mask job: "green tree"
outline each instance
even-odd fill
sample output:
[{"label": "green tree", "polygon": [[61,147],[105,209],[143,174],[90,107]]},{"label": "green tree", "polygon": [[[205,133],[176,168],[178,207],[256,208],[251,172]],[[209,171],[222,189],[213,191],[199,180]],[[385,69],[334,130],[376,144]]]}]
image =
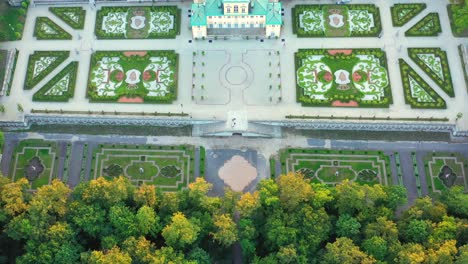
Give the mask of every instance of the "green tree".
[{"label": "green tree", "polygon": [[183,248],[192,244],[197,238],[200,231],[200,228],[196,225],[190,222],[185,216],[185,215],[179,212],[174,214],[170,224],[163,228],[162,233],[167,245],[171,247],[178,248]]},{"label": "green tree", "polygon": [[374,257],[376,260],[383,261],[387,255],[388,249],[387,241],[381,237],[375,236],[370,238],[363,241],[362,246],[362,247],[366,253]]},{"label": "green tree", "polygon": [[104,252],[100,251],[92,251],[88,258],[86,255],[82,260],[84,263],[95,264],[117,264],[115,263],[124,264],[129,264],[133,261],[132,260],[129,254],[125,252],[123,252],[117,247],[113,247],[113,248]]},{"label": "green tree", "polygon": [[454,215],[464,218],[468,218],[468,196],[464,192],[464,186],[454,186],[451,188],[446,188],[442,193],[441,200],[447,207],[449,212]]},{"label": "green tree", "polygon": [[336,233],[338,237],[346,237],[350,238],[354,240],[359,237],[361,225],[357,219],[347,214],[344,214],[339,216],[338,220],[336,223]]},{"label": "green tree", "polygon": [[423,263],[425,262],[427,258],[427,254],[423,246],[419,244],[418,244],[411,243],[403,245],[403,246],[399,252],[397,257],[395,260],[396,263],[407,264],[414,264]]},{"label": "green tree", "polygon": [[333,243],[328,243],[326,246],[325,254],[323,255],[323,259],[322,263],[327,264],[341,264],[345,263],[350,264],[364,264],[375,263],[376,261],[374,258],[369,256],[365,253],[360,250],[358,246],[354,245],[353,241],[348,238],[339,238]]},{"label": "green tree", "polygon": [[419,220],[413,219],[408,224],[403,230],[403,234],[406,240],[410,242],[419,243],[427,242],[430,234],[430,223],[427,222],[423,220]]}]

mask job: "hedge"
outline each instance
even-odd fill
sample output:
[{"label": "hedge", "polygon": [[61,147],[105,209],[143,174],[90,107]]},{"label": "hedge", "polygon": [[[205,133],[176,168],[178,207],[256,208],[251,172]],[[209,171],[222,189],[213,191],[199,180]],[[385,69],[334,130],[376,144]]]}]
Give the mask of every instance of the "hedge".
[{"label": "hedge", "polygon": [[[446,102],[425,82],[403,59],[399,59],[400,70],[404,92],[405,103],[410,105],[412,109],[413,108],[441,109],[446,109]],[[416,80],[421,86],[436,102],[419,102],[411,96],[411,88],[409,82],[409,76]]]},{"label": "hedge", "polygon": [[[86,12],[82,7],[49,7],[49,11],[55,15],[67,24],[74,29],[82,29],[84,28]],[[78,21],[73,20],[71,17],[66,14],[67,13],[73,13],[78,16]]]},{"label": "hedge", "polygon": [[[70,98],[73,98],[76,81],[78,66],[78,62],[74,61],[70,63],[40,89],[33,95],[33,101],[56,102],[68,102]],[[67,89],[67,92],[61,95],[45,95],[45,93],[51,89],[55,84],[68,74],[70,74],[70,78]]]},{"label": "hedge", "polygon": [[[49,74],[64,61],[69,57],[69,51],[36,51],[31,55],[29,57],[25,82],[24,87],[25,90],[32,89],[36,85]],[[35,65],[35,62],[42,57],[56,57],[56,60],[53,62],[45,69],[35,77],[33,77]]]},{"label": "hedge", "polygon": [[[127,6],[110,7],[104,6],[97,12],[95,26],[95,34],[98,39],[125,39],[130,38],[123,33],[108,33],[102,29],[103,20],[109,13],[120,12],[130,12],[128,11],[136,8],[145,10],[145,15],[149,16],[149,12],[167,12],[174,17],[174,28],[169,30],[168,32],[157,32],[149,33],[144,37],[136,37],[131,39],[165,39],[176,38],[176,36],[180,34],[181,10],[175,6],[133,6],[125,7]],[[149,18],[148,21],[149,26]],[[128,28],[128,22],[127,25]]]},{"label": "hedge", "polygon": [[[352,55],[326,55],[331,57],[337,57],[343,60],[339,63],[342,65],[347,63],[346,59],[351,60],[357,56],[355,55],[374,55],[380,60],[380,66],[384,67],[387,71],[389,80],[388,86],[384,88],[385,97],[380,101],[372,100],[374,101],[362,101],[358,93],[356,96],[352,95],[348,95],[341,93],[336,93],[328,96],[325,100],[319,99],[313,99],[304,95],[304,92],[297,82],[297,71],[302,65],[302,59],[310,55],[324,55],[328,54],[327,51],[333,49],[300,49],[295,54],[296,89],[296,101],[301,103],[302,106],[312,106],[316,107],[327,106],[331,106],[331,103],[335,100],[339,100],[343,102],[348,102],[351,100],[356,101],[359,105],[359,107],[380,108],[386,108],[393,103],[392,98],[390,79],[385,52],[379,49],[352,49]],[[358,88],[352,87],[350,90]]]},{"label": "hedge", "polygon": [[[90,102],[99,102],[103,103],[108,102],[116,102],[121,96],[134,97],[139,97],[143,98],[144,103],[170,104],[177,99],[178,73],[178,65],[179,55],[173,50],[155,50],[151,51],[147,51],[146,55],[140,58],[136,58],[137,61],[139,59],[143,61],[146,60],[151,56],[165,56],[173,63],[174,71],[174,82],[169,88],[168,86],[169,93],[164,96],[154,97],[156,96],[146,96],[147,92],[146,88],[141,86],[131,91],[133,93],[125,94],[117,94],[113,96],[103,96],[97,94],[96,89],[91,83],[91,74],[94,67],[97,63],[100,60],[104,57],[125,57],[122,53],[125,51],[98,51],[93,54],[90,62],[87,93],[87,97]],[[133,58],[132,63],[137,62]]]},{"label": "hedge", "polygon": [[[442,28],[441,27],[438,13],[430,13],[427,15],[419,21],[413,26],[405,32],[405,36],[411,37],[426,36],[438,36],[438,34],[442,32]],[[428,25],[431,25],[431,26],[428,27]],[[432,22],[432,25],[430,23]]]},{"label": "hedge", "polygon": [[[408,53],[410,58],[444,91],[451,97],[455,97],[449,65],[447,57],[446,52],[438,48],[408,48]],[[441,60],[442,68],[442,74],[444,79],[439,78],[416,54],[433,54]]]},{"label": "hedge", "polygon": [[[424,3],[413,3],[409,4],[396,4],[391,7],[392,24],[396,27],[400,27],[404,25],[420,13],[426,8],[426,4]],[[405,12],[402,10],[409,10],[407,14],[401,15],[401,12]]]},{"label": "hedge", "polygon": [[[361,4],[339,5],[330,5],[326,4],[324,5],[297,5],[292,8],[292,17],[293,33],[300,37],[305,37],[309,38],[314,37],[375,37],[379,36],[382,30],[382,26],[381,21],[379,8],[372,4]],[[327,36],[325,30],[321,31],[306,31],[302,29],[299,25],[299,15],[305,11],[314,10],[320,10],[324,11],[332,7],[336,7],[341,9],[350,10],[366,10],[373,15],[375,25],[370,31],[362,32],[349,32],[349,28],[347,28],[348,31],[347,36]],[[325,27],[329,24],[325,23]]]},{"label": "hedge", "polygon": [[[468,18],[465,17],[468,16],[468,7],[467,7],[463,4],[451,4],[447,5],[447,10],[450,22],[452,34],[456,37],[468,37],[468,27],[464,27],[463,25],[468,19]],[[460,21],[461,25],[456,26],[455,20]]]},{"label": "hedge", "polygon": [[[35,27],[33,35],[34,36],[39,40],[71,40],[72,36],[62,28],[54,22],[47,17],[37,17],[36,20]],[[44,24],[48,26],[57,33],[48,33],[44,31],[43,30],[41,26]]]}]

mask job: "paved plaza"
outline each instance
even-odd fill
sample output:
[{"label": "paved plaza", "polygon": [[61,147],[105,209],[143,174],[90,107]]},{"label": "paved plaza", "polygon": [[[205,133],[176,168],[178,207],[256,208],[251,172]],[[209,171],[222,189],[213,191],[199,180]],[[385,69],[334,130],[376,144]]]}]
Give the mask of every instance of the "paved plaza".
[{"label": "paved plaza", "polygon": [[[371,2],[379,8],[383,31],[380,37],[312,38],[298,38],[292,31],[292,8],[304,1],[287,1],[283,2],[284,14],[284,23],[281,40],[237,39],[226,40],[220,39],[191,41],[191,31],[188,26],[190,2],[171,2],[181,9],[180,35],[173,39],[99,39],[95,37],[96,9],[101,9],[102,5],[95,7],[85,4],[86,16],[84,30],[75,30],[56,17],[49,15],[48,6],[30,7],[24,29],[23,40],[0,43],[2,49],[18,48],[19,55],[10,95],[0,98],[0,103],[5,106],[5,113],[0,114],[3,121],[20,120],[33,110],[129,112],[139,113],[168,112],[186,112],[194,120],[226,120],[229,112],[242,110],[246,112],[246,120],[284,120],[286,115],[327,116],[414,118],[448,118],[450,124],[456,124],[459,130],[468,130],[468,95],[458,50],[460,44],[468,45],[467,38],[456,38],[452,35],[445,1],[422,0],[428,7],[403,27],[393,27],[389,7],[401,1],[378,0]],[[380,48],[386,53],[388,73],[391,86],[392,104],[387,108],[321,107],[304,107],[297,102],[294,54],[300,49],[353,49],[358,48]],[[111,103],[91,102],[87,94],[91,57],[95,51],[162,50],[172,49],[178,54],[177,97],[171,104],[136,103]],[[421,76],[427,76],[421,68],[409,58],[407,47],[437,47],[446,52],[452,78],[455,97],[450,97],[430,77],[423,78],[446,103],[447,109],[416,109],[405,103],[405,98],[399,66],[399,58],[403,59]],[[77,80],[73,98],[66,102],[51,102],[33,101],[33,95],[73,61],[78,61]],[[70,50],[70,56],[32,89],[23,91],[29,55],[42,50]],[[40,16],[46,16],[73,36],[71,40],[37,40],[33,35],[36,19]],[[438,12],[443,32],[436,37],[405,37],[405,32],[430,12]],[[353,0],[353,4],[370,3],[370,1]],[[331,4],[335,1],[322,1],[315,4]],[[21,105],[24,111],[18,111],[17,103]],[[460,120],[456,118],[458,113],[464,114]]]}]

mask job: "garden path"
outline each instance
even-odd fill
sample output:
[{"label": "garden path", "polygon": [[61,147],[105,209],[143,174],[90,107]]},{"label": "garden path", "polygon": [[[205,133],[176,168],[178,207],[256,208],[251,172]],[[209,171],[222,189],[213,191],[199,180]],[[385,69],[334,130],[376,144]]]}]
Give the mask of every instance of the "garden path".
[{"label": "garden path", "polygon": [[[424,11],[402,28],[392,27],[389,7],[400,0],[378,0],[373,2],[380,8],[383,30],[382,38],[298,38],[292,34],[291,17],[291,7],[297,4],[304,4],[303,0],[284,1],[285,16],[282,36],[285,40],[285,44],[279,40],[266,40],[262,42],[255,40],[216,40],[211,43],[207,41],[196,41],[189,43],[191,33],[188,27],[189,21],[188,15],[189,1],[177,4],[182,9],[181,34],[175,39],[147,40],[96,40],[93,33],[96,10],[90,5],[83,6],[87,12],[84,30],[72,32],[73,41],[38,41],[33,38],[34,21],[37,16],[48,16],[65,29],[70,30],[65,24],[48,12],[46,6],[31,7],[25,25],[23,41],[1,43],[0,48],[16,48],[20,51],[10,96],[0,98],[0,104],[5,105],[6,111],[0,118],[4,120],[17,120],[23,118],[23,113],[18,113],[16,104],[20,103],[28,114],[33,109],[38,109],[84,111],[88,110],[105,111],[154,112],[189,112],[194,119],[210,119],[214,116],[218,120],[225,120],[228,112],[242,110],[247,111],[249,120],[282,120],[286,115],[357,116],[427,117],[450,118],[450,123],[455,123],[463,130],[468,130],[468,96],[457,48],[460,44],[468,45],[468,38],[456,38],[452,36],[446,7],[448,1],[420,0],[428,5]],[[391,81],[394,105],[387,109],[375,109],[312,107],[301,107],[296,101],[295,89],[294,54],[299,48],[344,48],[383,48],[387,53],[389,74]],[[90,104],[85,97],[91,52],[97,50],[126,50],[128,49],[148,50],[159,49],[174,49],[180,54],[178,99],[172,104],[168,105],[107,104],[95,103]],[[191,97],[192,51],[197,50],[212,50],[214,49],[241,52],[251,49],[272,49],[281,51],[282,101],[274,106],[264,105],[248,105],[242,102],[223,105],[198,105]],[[413,109],[404,104],[403,91],[397,62],[400,56],[417,69],[407,56],[406,47],[440,47],[447,52],[454,84],[456,97],[452,98],[445,97],[448,106],[446,110],[423,110]],[[35,50],[71,50],[71,57],[52,73],[60,71],[70,60],[79,60],[78,79],[74,98],[67,103],[58,103],[32,102],[32,95],[38,88],[28,91],[22,89],[24,82],[28,56]],[[429,12],[439,12],[443,32],[437,37],[426,37],[408,38],[404,37],[404,31]],[[368,0],[352,0],[352,4],[372,2]],[[465,116],[456,122],[455,117],[460,112]],[[50,74],[41,84],[47,82],[55,74]],[[332,1],[321,1],[317,3],[332,3]],[[424,78],[431,84],[429,77]]]}]

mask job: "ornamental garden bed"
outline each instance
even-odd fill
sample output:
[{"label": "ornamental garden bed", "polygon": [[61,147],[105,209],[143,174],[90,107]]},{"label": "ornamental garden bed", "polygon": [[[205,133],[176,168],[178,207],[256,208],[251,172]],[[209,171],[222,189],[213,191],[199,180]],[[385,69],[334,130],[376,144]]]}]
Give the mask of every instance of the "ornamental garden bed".
[{"label": "ornamental garden bed", "polygon": [[78,67],[78,62],[74,61],[69,64],[33,95],[33,101],[66,102],[74,96],[74,92]]},{"label": "ornamental garden bed", "polygon": [[292,9],[293,25],[293,32],[299,37],[374,37],[379,35],[382,29],[379,8],[371,4],[357,4],[355,5],[297,5]]},{"label": "ornamental garden bed", "polygon": [[386,185],[391,184],[391,173],[389,157],[378,151],[358,151],[336,150],[314,149],[295,149],[290,148],[281,150],[279,153],[280,158],[282,173],[297,172],[302,174],[313,182],[322,183],[333,185],[337,184],[344,180],[348,180],[357,182],[361,184],[381,184]]},{"label": "ornamental garden bed", "polygon": [[72,39],[72,36],[62,28],[54,22],[47,17],[37,17],[34,31],[33,36],[34,36],[39,40],[68,40]]},{"label": "ornamental garden bed", "polygon": [[95,33],[98,39],[146,39],[175,38],[180,32],[180,15],[181,11],[175,6],[139,6],[127,7],[122,6],[118,7],[102,7],[97,13],[95,28]]},{"label": "ornamental garden bed", "polygon": [[447,9],[450,22],[452,33],[455,37],[468,37],[468,5],[458,4],[451,4],[447,6]]},{"label": "ornamental garden bed", "polygon": [[442,89],[445,93],[451,97],[455,97],[450,71],[449,65],[447,57],[446,52],[438,48],[408,48],[408,53],[410,58]]},{"label": "ornamental garden bed", "polygon": [[402,79],[402,83],[404,91],[405,99],[406,104],[408,104],[413,108],[443,109],[447,108],[446,107],[446,102],[426,83],[422,77],[418,75],[414,69],[406,63],[403,59],[399,59],[400,71]]},{"label": "ornamental garden bed", "polygon": [[177,83],[178,61],[178,54],[171,50],[159,51],[154,50],[152,51],[97,51],[92,55],[88,85],[88,89],[87,96],[91,102],[112,102],[135,103],[170,103],[177,98]]},{"label": "ornamental garden bed", "polygon": [[420,13],[426,8],[426,4],[424,3],[413,3],[409,4],[394,4],[391,8],[392,22],[393,26],[398,27],[400,27],[404,25]]},{"label": "ornamental garden bed", "polygon": [[26,77],[24,88],[25,90],[32,89],[36,85],[42,80],[56,68],[69,57],[69,51],[36,51],[31,55],[29,57],[28,64],[27,68]]},{"label": "ornamental garden bed", "polygon": [[194,182],[194,155],[195,147],[186,145],[173,146],[138,145],[100,145],[93,151],[91,177],[96,178],[102,176],[108,179],[115,177],[123,176],[129,178],[132,183],[136,185],[140,185],[144,183],[154,185],[164,191],[175,191],[187,188],[189,183]]},{"label": "ornamental garden bed", "polygon": [[59,153],[58,152],[57,144],[54,142],[39,140],[24,140],[19,142],[15,149],[10,166],[10,171],[9,175],[12,180],[15,181],[23,177],[27,178],[31,186],[31,190],[35,190],[41,186],[50,184],[57,175]]},{"label": "ornamental garden bed", "polygon": [[392,102],[391,91],[386,59],[385,52],[379,49],[342,49],[338,50],[328,49],[300,49],[295,55],[297,99],[303,106],[332,106],[355,107],[388,107]]},{"label": "ornamental garden bed", "polygon": [[433,195],[438,195],[444,190],[457,185],[462,186],[468,191],[468,160],[458,153],[443,153],[435,152],[427,154],[424,158],[426,180],[429,193]]},{"label": "ornamental garden bed", "polygon": [[430,13],[424,17],[414,25],[405,32],[405,36],[411,37],[428,36],[437,36],[442,32],[442,28],[441,27],[438,13]]},{"label": "ornamental garden bed", "polygon": [[59,18],[67,24],[74,29],[83,29],[84,27],[86,12],[82,7],[49,7],[49,11]]}]

